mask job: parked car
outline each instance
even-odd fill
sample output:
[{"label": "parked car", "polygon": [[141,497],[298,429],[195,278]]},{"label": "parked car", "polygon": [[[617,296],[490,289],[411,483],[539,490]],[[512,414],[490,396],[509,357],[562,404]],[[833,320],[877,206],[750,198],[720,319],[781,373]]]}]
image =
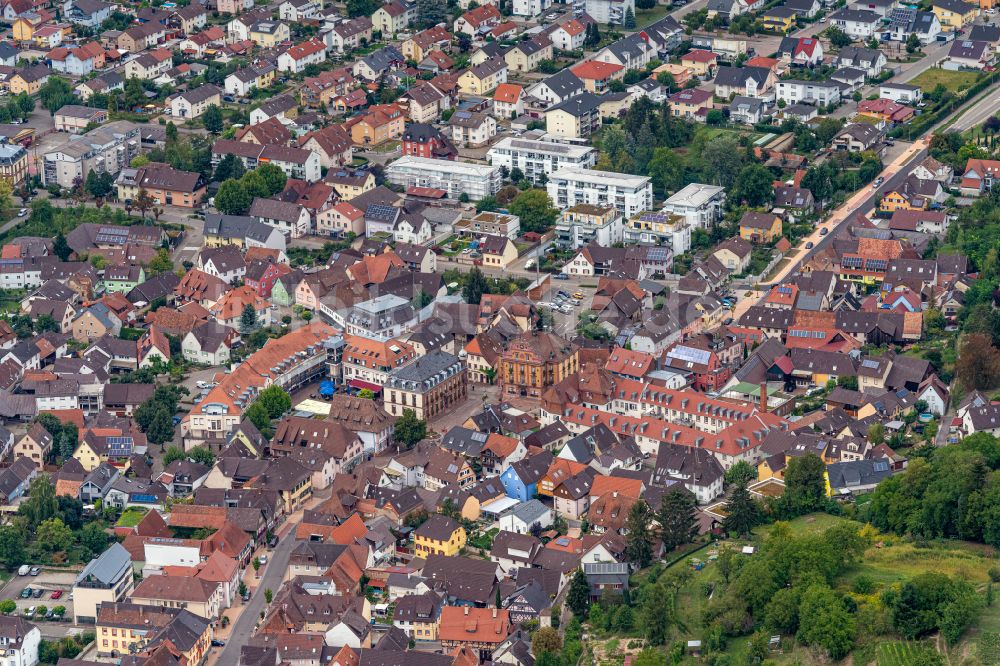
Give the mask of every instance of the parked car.
[{"label": "parked car", "polygon": [[226,644],[224,640],[216,639],[212,639],[210,644],[214,647],[224,647]]},{"label": "parked car", "polygon": [[50,598],[53,599],[57,599],[61,598],[63,594],[63,590],[57,590],[53,591]]},{"label": "parked car", "polygon": [[33,597],[37,599],[37,598],[41,598],[44,594],[45,591],[41,588],[36,588],[33,592]]},{"label": "parked car", "polygon": [[806,249],[811,249],[814,247],[814,243],[811,241],[810,241],[806,243]]},{"label": "parked car", "polygon": [[19,567],[18,572],[18,576],[26,576],[30,573],[31,566],[26,564]]},{"label": "parked car", "polygon": [[30,574],[31,576],[35,576],[39,575],[41,571],[39,567],[35,566],[30,569]]},{"label": "parked car", "polygon": [[260,563],[263,565],[267,564],[268,559],[266,553],[265,555],[261,555],[259,558]]},{"label": "parked car", "polygon": [[22,591],[20,595],[21,598],[26,599],[31,597],[33,590],[29,587],[25,587]]},{"label": "parked car", "polygon": [[18,213],[18,217],[23,217],[27,216],[28,212],[28,208],[21,208]]},{"label": "parked car", "polygon": [[559,273],[554,276],[554,278],[560,280],[568,280],[570,279],[568,275],[560,273]]},{"label": "parked car", "polygon": [[25,608],[24,614],[27,616],[33,616],[35,612],[35,606],[31,606],[26,609]]},{"label": "parked car", "polygon": [[824,228],[821,228],[820,233],[821,236],[824,236],[828,234],[828,230],[826,227],[822,227]]}]

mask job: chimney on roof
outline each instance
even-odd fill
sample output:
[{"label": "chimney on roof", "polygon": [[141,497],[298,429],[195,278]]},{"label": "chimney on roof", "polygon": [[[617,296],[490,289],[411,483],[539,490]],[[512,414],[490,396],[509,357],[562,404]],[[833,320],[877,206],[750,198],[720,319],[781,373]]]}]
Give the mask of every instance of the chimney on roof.
[{"label": "chimney on roof", "polygon": [[466,617],[469,613],[469,606],[464,606],[464,615],[466,615]]},{"label": "chimney on roof", "polygon": [[498,609],[494,608],[492,610],[492,617],[495,618],[497,617],[497,610]]}]

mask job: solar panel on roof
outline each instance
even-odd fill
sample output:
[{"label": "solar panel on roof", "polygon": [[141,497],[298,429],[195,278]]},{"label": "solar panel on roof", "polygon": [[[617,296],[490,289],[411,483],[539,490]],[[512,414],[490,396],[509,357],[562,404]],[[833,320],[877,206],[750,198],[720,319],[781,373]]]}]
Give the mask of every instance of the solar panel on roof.
[{"label": "solar panel on roof", "polygon": [[865,359],[862,363],[862,367],[869,368],[877,368],[879,364],[878,362],[870,359]]},{"label": "solar panel on roof", "polygon": [[702,364],[707,364],[712,356],[710,351],[680,346],[668,352],[668,356],[682,360]]}]

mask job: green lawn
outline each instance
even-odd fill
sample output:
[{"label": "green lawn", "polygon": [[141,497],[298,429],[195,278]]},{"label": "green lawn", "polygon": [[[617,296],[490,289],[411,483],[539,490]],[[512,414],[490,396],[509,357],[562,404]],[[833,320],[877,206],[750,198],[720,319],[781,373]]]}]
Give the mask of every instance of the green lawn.
[{"label": "green lawn", "polygon": [[116,526],[123,527],[135,527],[145,516],[148,510],[134,507],[124,510],[116,524]]},{"label": "green lawn", "polygon": [[942,84],[952,92],[957,92],[973,85],[979,77],[979,73],[964,71],[950,71],[939,68],[932,68],[923,72],[908,83],[920,86],[923,90],[929,91],[935,88],[938,84]]}]

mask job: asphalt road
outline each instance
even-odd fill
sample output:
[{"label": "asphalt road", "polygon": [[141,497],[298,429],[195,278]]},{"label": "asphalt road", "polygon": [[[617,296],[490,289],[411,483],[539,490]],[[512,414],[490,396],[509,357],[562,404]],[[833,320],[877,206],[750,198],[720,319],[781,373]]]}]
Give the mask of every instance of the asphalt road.
[{"label": "asphalt road", "polygon": [[266,604],[264,590],[270,589],[276,593],[281,586],[283,576],[288,566],[289,557],[296,544],[294,536],[294,526],[289,520],[286,534],[281,538],[277,546],[269,555],[269,559],[260,582],[250,600],[246,605],[233,626],[226,644],[215,663],[215,666],[235,666],[239,663],[241,647],[246,644],[253,634],[255,627]]},{"label": "asphalt road", "polygon": [[1000,88],[994,88],[965,111],[951,127],[950,129],[961,131],[965,131],[974,127],[984,122],[991,116],[996,114],[1000,108]]}]

